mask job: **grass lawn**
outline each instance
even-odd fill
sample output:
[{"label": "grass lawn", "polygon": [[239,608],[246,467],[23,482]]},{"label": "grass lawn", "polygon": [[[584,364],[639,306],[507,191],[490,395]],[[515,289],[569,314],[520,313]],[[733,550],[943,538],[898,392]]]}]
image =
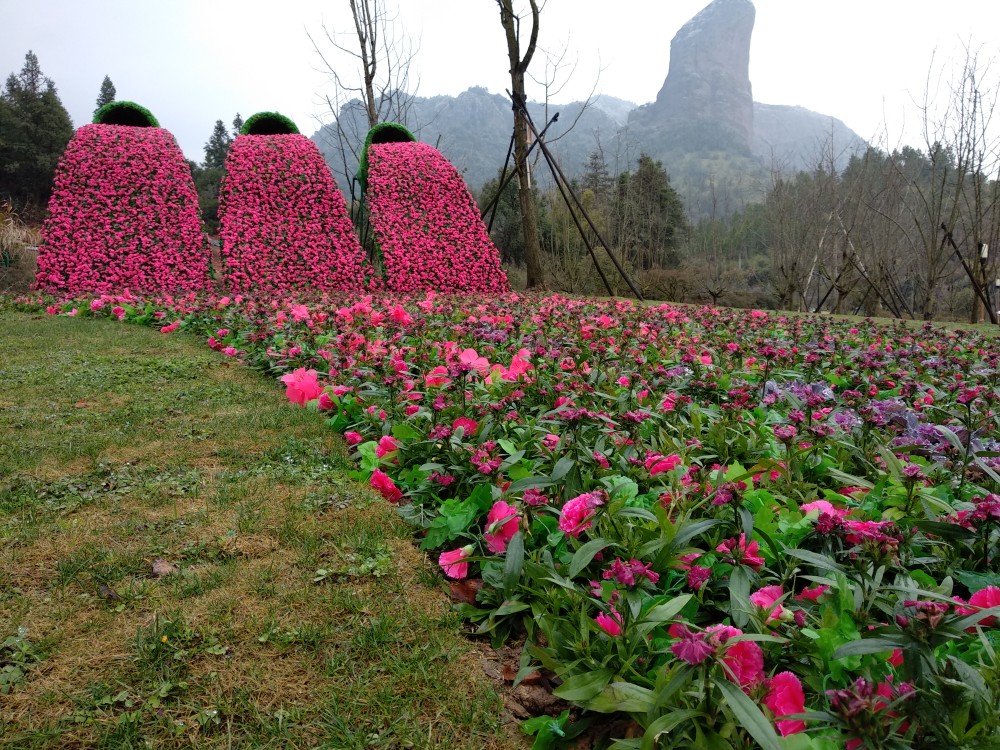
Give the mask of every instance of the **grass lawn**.
[{"label": "grass lawn", "polygon": [[27,748],[511,748],[521,746],[503,717],[503,702],[440,587],[437,571],[410,543],[410,532],[383,500],[345,475],[350,468],[341,442],[314,413],[289,405],[274,381],[223,359],[186,336],[110,322],[4,312],[0,322],[0,747]]}]

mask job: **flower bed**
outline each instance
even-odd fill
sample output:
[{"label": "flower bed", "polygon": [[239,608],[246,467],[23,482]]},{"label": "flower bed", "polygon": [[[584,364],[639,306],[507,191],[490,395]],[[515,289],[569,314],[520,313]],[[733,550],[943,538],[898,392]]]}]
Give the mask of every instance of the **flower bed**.
[{"label": "flower bed", "polygon": [[[209,281],[209,251],[201,231],[196,192],[187,162],[170,132],[156,126],[155,119],[139,106],[120,101],[99,110],[100,122],[83,126],[74,134],[57,168],[38,260],[37,286],[44,291],[69,295],[127,290],[142,292],[207,288]],[[133,124],[104,124],[124,121]]]},{"label": "flower bed", "polygon": [[[994,339],[927,326],[917,329],[743,312],[510,295],[480,300],[428,296],[337,299],[311,305],[281,300],[225,298],[79,300],[73,309],[190,330],[227,355],[281,373],[289,400],[318,410],[353,448],[358,473],[412,522],[476,631],[499,642],[513,635],[527,639],[520,680],[541,669],[556,685],[555,694],[593,713],[627,714],[633,724],[615,747],[909,748],[988,747],[1000,740],[1000,570],[1000,445],[996,412],[1000,389],[1000,353]],[[567,714],[527,723],[542,747],[573,731]]]},{"label": "flower bed", "polygon": [[497,294],[510,290],[507,279],[500,266],[500,254],[490,239],[474,201],[456,169],[434,147],[418,142],[371,142],[366,148],[367,198],[373,232],[381,250],[387,287],[397,293],[426,290]]},{"label": "flower bed", "polygon": [[294,132],[276,133],[275,119],[250,119],[244,127],[257,126],[269,134],[241,134],[235,140],[226,159],[226,177],[220,191],[220,209],[222,252],[226,284],[232,291],[272,291],[298,289],[301,293],[364,288],[366,284],[363,251],[357,238],[344,201],[318,148],[307,138]]}]

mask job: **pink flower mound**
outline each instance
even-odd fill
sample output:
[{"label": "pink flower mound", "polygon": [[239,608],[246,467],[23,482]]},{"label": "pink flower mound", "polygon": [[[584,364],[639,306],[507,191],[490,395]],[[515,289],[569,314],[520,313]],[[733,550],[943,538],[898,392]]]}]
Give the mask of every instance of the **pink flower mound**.
[{"label": "pink flower mound", "polygon": [[374,234],[382,249],[387,286],[394,291],[407,292],[425,289],[474,293],[497,293],[509,291],[508,281],[500,266],[500,253],[490,240],[473,199],[456,169],[435,149],[427,144],[411,142],[371,144],[369,151],[369,171],[367,196]]},{"label": "pink flower mound", "polygon": [[227,285],[234,291],[248,291],[255,288],[276,291],[296,289],[310,291],[355,290],[363,287],[363,251],[355,234],[345,203],[319,150],[310,140],[299,134],[241,135],[236,138],[226,159],[227,176],[219,192],[222,250]]},{"label": "pink flower mound", "polygon": [[55,294],[65,294],[199,290],[209,287],[209,253],[201,229],[197,197],[189,166],[171,134],[163,128],[91,124],[79,128],[70,141],[57,168],[49,206],[50,216],[43,227],[43,244],[38,253],[37,288]]}]

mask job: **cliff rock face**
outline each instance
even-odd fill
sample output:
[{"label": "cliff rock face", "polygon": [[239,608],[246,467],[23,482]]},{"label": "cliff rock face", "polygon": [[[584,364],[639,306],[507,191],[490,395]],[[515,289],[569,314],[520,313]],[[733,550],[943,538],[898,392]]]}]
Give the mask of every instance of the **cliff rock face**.
[{"label": "cliff rock face", "polygon": [[654,103],[645,109],[643,119],[675,133],[671,139],[679,144],[688,142],[692,135],[697,135],[701,149],[733,151],[749,154],[752,140],[754,107],[749,71],[750,44],[755,18],[755,9],[751,0],[714,0],[677,32],[671,43],[668,75]]}]

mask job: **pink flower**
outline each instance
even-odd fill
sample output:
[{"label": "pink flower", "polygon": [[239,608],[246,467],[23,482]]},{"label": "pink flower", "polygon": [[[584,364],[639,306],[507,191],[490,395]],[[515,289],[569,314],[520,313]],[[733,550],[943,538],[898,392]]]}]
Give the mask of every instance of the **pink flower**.
[{"label": "pink flower", "polygon": [[596,508],[604,504],[605,496],[600,490],[588,493],[581,494],[566,502],[560,514],[559,526],[562,531],[570,536],[577,537],[592,526],[592,520],[596,513]]},{"label": "pink flower", "polygon": [[800,510],[805,514],[809,514],[815,511],[817,515],[824,513],[837,517],[842,517],[848,514],[850,510],[835,507],[828,501],[820,499],[801,505]]},{"label": "pink flower", "polygon": [[560,439],[558,435],[551,433],[547,433],[542,439],[542,444],[546,449],[551,450],[555,450],[559,443]]},{"label": "pink flower", "polygon": [[764,609],[767,613],[766,622],[771,622],[780,619],[783,609],[780,603],[784,595],[783,587],[777,585],[771,585],[760,589],[750,595],[750,601],[755,605]]},{"label": "pink flower", "polygon": [[448,373],[448,368],[444,366],[437,366],[430,371],[425,377],[425,383],[429,386],[434,387],[446,385],[452,381],[447,377]]},{"label": "pink flower", "polygon": [[675,643],[671,644],[670,649],[675,656],[685,662],[692,665],[698,665],[704,662],[714,651],[713,645],[709,643],[705,634],[691,631],[685,626],[681,625],[671,633],[678,633],[680,637]]},{"label": "pink flower", "polygon": [[630,559],[628,563],[624,562],[617,556],[609,568],[603,571],[602,575],[605,580],[615,579],[619,584],[630,587],[636,585],[637,580],[644,577],[654,584],[659,581],[659,574],[651,569],[651,564],[642,562],[635,558]]},{"label": "pink flower", "polygon": [[487,526],[483,536],[489,550],[496,554],[502,554],[510,540],[517,533],[519,526],[519,513],[516,507],[501,500],[494,503],[487,516]]},{"label": "pink flower", "polygon": [[391,503],[397,503],[402,497],[402,493],[389,476],[377,469],[373,473],[370,482],[370,486],[378,491],[387,500]]},{"label": "pink flower", "polygon": [[318,372],[311,369],[299,368],[279,378],[286,386],[286,397],[292,402],[304,406],[309,401],[318,398],[322,390],[318,383]]},{"label": "pink flower", "polygon": [[478,428],[478,423],[473,419],[466,417],[459,417],[454,420],[451,427],[455,430],[461,427],[463,430],[464,434],[467,438],[473,436]]},{"label": "pink flower", "polygon": [[467,348],[460,353],[459,358],[460,364],[469,371],[474,371],[478,373],[482,376],[486,376],[489,372],[490,368],[488,360],[484,357],[479,356],[475,349]]},{"label": "pink flower", "polygon": [[344,437],[349,446],[353,446],[358,444],[363,441],[363,436],[359,433],[355,431],[349,431],[344,433]]},{"label": "pink flower", "polygon": [[763,702],[777,720],[776,727],[781,735],[785,736],[804,731],[806,727],[805,722],[801,720],[781,720],[785,716],[803,713],[805,709],[804,693],[799,679],[792,673],[788,671],[784,671],[775,675],[767,681],[768,691]]},{"label": "pink flower", "polygon": [[170,333],[176,330],[181,325],[181,321],[177,320],[169,324],[163,326],[159,329],[161,333]]},{"label": "pink flower", "polygon": [[614,607],[610,607],[610,613],[600,612],[594,619],[597,625],[609,635],[613,637],[617,637],[621,635],[622,629],[622,618],[620,614]]},{"label": "pink flower", "polygon": [[393,459],[398,451],[400,446],[397,440],[391,436],[385,435],[379,441],[376,450],[376,456],[380,458],[384,458],[388,456],[389,461]]},{"label": "pink flower", "polygon": [[[1000,588],[993,586],[988,586],[985,588],[977,591],[970,596],[968,603],[971,606],[957,606],[956,611],[962,615],[969,615],[974,614],[982,609],[988,609],[994,607],[1000,606]],[[990,616],[980,621],[979,625],[983,627],[992,627],[996,625],[998,621],[996,616]]]},{"label": "pink flower", "polygon": [[681,463],[681,456],[674,454],[666,457],[656,453],[649,453],[646,458],[645,465],[650,477],[654,477],[661,473],[673,470]]},{"label": "pink flower", "polygon": [[711,569],[703,566],[691,566],[686,575],[686,580],[689,587],[694,591],[698,591],[711,579]]},{"label": "pink flower", "polygon": [[535,488],[530,488],[525,490],[522,497],[522,501],[525,505],[532,506],[539,506],[548,504],[548,499],[543,492]]},{"label": "pink flower", "polygon": [[721,659],[727,669],[727,673],[735,683],[746,689],[759,683],[764,678],[763,663],[763,653],[759,645],[753,641],[740,641],[729,644],[730,639],[743,634],[741,630],[731,626],[721,625],[714,625],[706,629],[710,641],[720,646],[726,646]]},{"label": "pink flower", "polygon": [[759,543],[755,540],[751,540],[748,545],[745,538],[745,534],[741,533],[739,540],[731,538],[718,545],[716,551],[723,553],[725,561],[734,564],[746,565],[757,571],[763,566],[764,560],[759,555]]},{"label": "pink flower", "polygon": [[472,545],[467,546],[449,551],[442,552],[439,556],[438,561],[444,573],[447,577],[460,580],[467,577],[469,564],[467,561],[474,549]]},{"label": "pink flower", "polygon": [[828,585],[816,584],[814,586],[804,589],[798,594],[796,595],[795,599],[801,601],[816,601],[830,588]]}]

